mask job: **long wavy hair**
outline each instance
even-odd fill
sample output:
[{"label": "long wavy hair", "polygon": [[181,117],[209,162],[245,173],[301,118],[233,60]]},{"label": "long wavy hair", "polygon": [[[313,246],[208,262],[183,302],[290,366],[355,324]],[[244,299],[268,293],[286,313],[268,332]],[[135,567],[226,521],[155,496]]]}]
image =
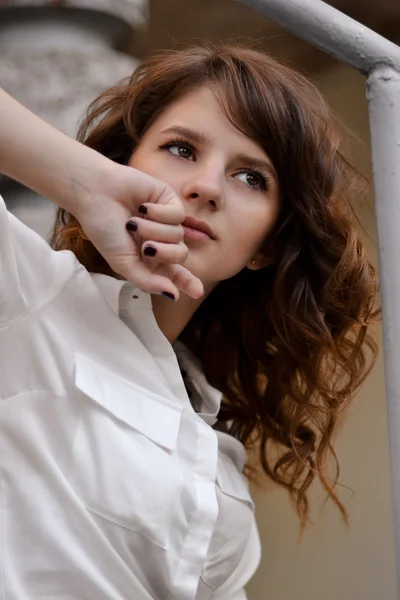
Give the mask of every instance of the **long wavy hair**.
[{"label": "long wavy hair", "polygon": [[[159,53],[145,61],[133,75],[100,95],[90,106],[77,136],[80,141],[118,163],[125,164],[146,130],[165,108],[187,92],[199,86],[212,86],[228,119],[242,132],[258,143],[271,159],[278,176],[282,207],[276,228],[264,243],[274,250],[275,263],[259,271],[243,270],[229,280],[220,283],[199,308],[180,337],[200,359],[209,382],[224,394],[218,420],[257,457],[256,467],[247,466],[250,477],[258,470],[288,490],[304,527],[309,517],[308,488],[317,477],[346,520],[347,513],[336,492],[339,470],[332,442],[339,417],[371,368],[377,347],[366,330],[374,317],[377,286],[374,270],[366,256],[350,201],[361,178],[340,150],[340,139],[326,103],[314,85],[294,70],[259,52],[234,45],[206,45]],[[84,234],[77,220],[61,208],[57,215],[52,243],[54,250],[70,249],[89,271],[111,274],[108,265]],[[333,458],[334,474],[328,477],[329,458]]]}]

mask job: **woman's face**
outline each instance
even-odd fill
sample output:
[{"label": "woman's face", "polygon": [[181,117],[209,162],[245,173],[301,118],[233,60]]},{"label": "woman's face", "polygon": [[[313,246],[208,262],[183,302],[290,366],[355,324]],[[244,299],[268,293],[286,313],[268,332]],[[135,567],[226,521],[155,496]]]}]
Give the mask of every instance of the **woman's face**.
[{"label": "woman's face", "polygon": [[[273,166],[268,156],[255,141],[247,137],[232,125],[224,114],[214,93],[209,88],[203,87],[187,94],[163,111],[147,131],[129,160],[130,165],[168,184],[182,201],[188,222],[185,228],[185,242],[190,250],[185,266],[204,283],[206,289],[214,287],[218,282],[234,276],[247,265],[254,269],[264,267],[270,260],[258,251],[276,222],[279,210],[278,185]],[[196,226],[201,227],[205,224],[210,228],[210,235],[197,231]],[[189,218],[195,219],[203,224],[191,223]]]}]

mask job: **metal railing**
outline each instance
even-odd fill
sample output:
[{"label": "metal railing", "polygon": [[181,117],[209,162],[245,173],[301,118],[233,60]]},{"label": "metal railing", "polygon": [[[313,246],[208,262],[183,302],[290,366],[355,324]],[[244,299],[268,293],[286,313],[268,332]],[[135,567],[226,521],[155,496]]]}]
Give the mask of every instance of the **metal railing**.
[{"label": "metal railing", "polygon": [[282,26],[294,34],[366,75],[366,85],[371,137],[373,171],[378,238],[379,264],[382,302],[386,392],[389,424],[392,488],[395,531],[398,595],[400,590],[400,47],[396,45],[320,0],[235,0]]}]

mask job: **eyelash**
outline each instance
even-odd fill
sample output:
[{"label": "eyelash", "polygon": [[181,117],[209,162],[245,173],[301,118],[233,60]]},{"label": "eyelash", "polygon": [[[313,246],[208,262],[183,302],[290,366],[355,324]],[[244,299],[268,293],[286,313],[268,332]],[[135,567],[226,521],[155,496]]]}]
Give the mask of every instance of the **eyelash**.
[{"label": "eyelash", "polygon": [[[251,188],[256,191],[261,190],[268,190],[269,184],[269,179],[262,171],[255,168],[242,168],[235,174],[243,173],[247,173],[256,176],[259,180],[259,186],[247,186]],[[186,140],[182,138],[175,138],[164,144],[159,146],[160,150],[167,150],[172,147],[177,146],[182,146],[186,148],[195,154],[195,147]]]},{"label": "eyelash", "polygon": [[195,154],[195,148],[186,140],[182,138],[175,138],[164,144],[160,146],[159,145],[160,150],[167,150],[172,147],[177,146],[183,146],[194,154]]},{"label": "eyelash", "polygon": [[261,171],[257,169],[253,168],[243,168],[236,173],[246,173],[255,176],[259,179],[259,185],[257,186],[247,186],[255,190],[260,190],[264,191],[268,190],[269,186],[269,180],[267,176]]}]

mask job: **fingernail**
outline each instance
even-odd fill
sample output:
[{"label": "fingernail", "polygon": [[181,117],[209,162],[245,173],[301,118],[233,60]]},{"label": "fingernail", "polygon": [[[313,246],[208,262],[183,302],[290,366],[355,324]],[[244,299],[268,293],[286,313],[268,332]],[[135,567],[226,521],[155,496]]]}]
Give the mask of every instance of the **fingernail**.
[{"label": "fingernail", "polygon": [[146,206],[142,205],[140,205],[138,209],[138,212],[145,215],[146,213],[147,215],[148,210]]},{"label": "fingernail", "polygon": [[138,224],[136,222],[132,221],[128,221],[126,225],[126,229],[129,231],[136,232],[138,228]]},{"label": "fingernail", "polygon": [[173,301],[175,301],[175,297],[172,293],[168,292],[163,292],[160,294],[168,298]]},{"label": "fingernail", "polygon": [[156,255],[157,251],[155,247],[149,245],[145,247],[143,252],[145,256],[152,257]]}]

